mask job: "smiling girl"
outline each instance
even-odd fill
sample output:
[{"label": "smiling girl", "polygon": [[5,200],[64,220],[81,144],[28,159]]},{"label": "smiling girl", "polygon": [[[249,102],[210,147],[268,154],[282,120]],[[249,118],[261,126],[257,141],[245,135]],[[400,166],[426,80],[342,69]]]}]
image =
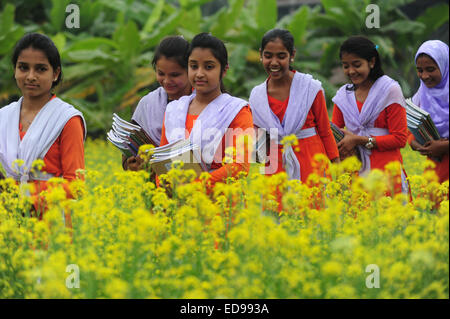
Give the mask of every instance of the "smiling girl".
[{"label": "smiling girl", "polygon": [[[154,142],[155,146],[159,146],[161,135],[162,124],[167,104],[171,101],[179,99],[182,96],[191,94],[192,88],[187,75],[187,64],[185,57],[190,44],[182,36],[171,36],[163,39],[155,51],[152,64],[156,72],[156,79],[160,87],[144,96],[139,102],[137,107],[132,117],[132,121],[140,125]],[[127,159],[123,154],[123,168],[135,171],[141,169],[143,162],[141,158],[132,156]]]},{"label": "smiling girl", "polygon": [[[52,177],[62,177],[69,181],[75,180],[77,169],[84,169],[84,142],[86,134],[86,126],[82,113],[69,104],[56,97],[52,92],[54,87],[62,80],[62,70],[59,53],[53,42],[45,35],[34,33],[24,36],[16,45],[12,58],[16,83],[22,94],[20,99],[0,109],[0,161],[6,172],[7,176],[24,183],[33,181],[38,192],[47,188],[46,181]],[[38,159],[43,159],[44,166],[41,172],[32,171],[32,163]],[[19,167],[13,165],[14,160],[22,159],[25,163]]]},{"label": "smiling girl", "polygon": [[[364,174],[375,168],[384,170],[386,164],[395,161],[403,163],[400,149],[405,146],[407,137],[407,129],[405,101],[399,84],[384,73],[381,66],[381,61],[375,44],[365,37],[356,36],[348,38],[340,47],[340,57],[344,73],[348,77],[352,84],[342,86],[338,91],[333,99],[334,107],[332,118],[332,122],[341,128],[346,127],[344,138],[338,144],[339,152],[343,158],[351,154],[354,148],[358,147],[361,153],[362,165],[360,173]],[[403,169],[397,174],[401,176],[401,182],[394,184],[394,193],[402,192],[409,193],[409,187],[406,181],[406,175]]]},{"label": "smiling girl", "polygon": [[[206,33],[199,33],[191,42],[187,56],[189,82],[196,91],[192,94],[181,98],[168,104],[162,129],[161,146],[188,137],[192,142],[200,147],[202,159],[209,169],[211,174],[208,182],[211,187],[217,182],[224,182],[228,176],[236,177],[240,171],[248,172],[249,168],[248,149],[250,143],[245,146],[238,145],[238,140],[253,129],[253,121],[248,102],[224,92],[222,80],[228,70],[228,54],[224,43],[216,37]],[[244,156],[239,158],[232,163],[224,164],[225,150],[229,147],[233,147]]]},{"label": "smiling girl", "polygon": [[[315,154],[326,154],[330,160],[337,161],[339,156],[335,141],[331,130],[323,90],[320,82],[313,79],[311,75],[298,72],[291,68],[291,64],[294,60],[295,55],[294,40],[292,35],[288,30],[274,29],[267,32],[263,37],[260,49],[261,61],[264,68],[268,75],[268,79],[253,89],[250,95],[250,103],[253,114],[255,126],[270,131],[276,130],[277,134],[272,134],[271,150],[265,173],[271,175],[282,171],[286,171],[290,179],[298,179],[306,183],[308,177],[314,170],[313,158]],[[296,151],[289,146],[283,153],[281,141],[284,137],[294,133],[298,140],[298,147]]]},{"label": "smiling girl", "polygon": [[[419,48],[415,57],[417,73],[421,81],[419,89],[412,98],[413,102],[429,113],[436,126],[441,137],[441,140],[434,140],[422,146],[415,139],[411,133],[408,140],[412,148],[417,151],[426,156],[435,163],[435,171],[441,183],[449,179],[449,76],[449,46],[440,40],[431,40],[423,43]],[[435,161],[433,158],[441,158],[440,162]]]}]

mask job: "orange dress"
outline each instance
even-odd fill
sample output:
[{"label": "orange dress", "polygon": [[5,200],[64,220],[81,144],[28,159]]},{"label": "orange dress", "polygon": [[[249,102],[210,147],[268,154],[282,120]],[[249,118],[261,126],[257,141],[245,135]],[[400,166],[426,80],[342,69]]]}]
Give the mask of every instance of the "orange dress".
[{"label": "orange dress", "polygon": [[[302,129],[315,127],[317,134],[309,138],[298,139],[298,150],[296,150],[297,146],[292,148],[300,164],[301,181],[306,184],[308,176],[314,171],[313,160],[314,155],[319,153],[326,154],[330,160],[332,160],[339,157],[338,149],[330,127],[325,99],[322,91],[318,91],[314,101],[308,113]],[[284,117],[289,101],[289,97],[284,101],[280,101],[268,95],[269,105],[273,113],[277,116],[281,123]],[[278,145],[278,160],[276,172],[274,174],[284,171],[282,164],[282,145]],[[267,175],[272,175],[266,169]],[[266,166],[271,165],[268,162]]]},{"label": "orange dress", "polygon": [[[52,174],[56,177],[61,177],[69,181],[73,180],[77,177],[76,172],[79,169],[84,169],[84,127],[82,119],[78,116],[74,116],[68,121],[64,127],[59,137],[57,138],[48,151],[43,160],[44,164],[42,171]],[[33,198],[37,199],[37,195],[42,191],[47,189],[48,185],[47,181],[39,181],[35,180],[33,181],[36,191],[33,195]],[[22,125],[19,123],[19,132],[21,141],[27,132],[22,130]],[[66,183],[64,187],[69,198],[73,197]],[[36,211],[43,208],[39,206],[40,200],[34,202]]]},{"label": "orange dress", "polygon": [[[389,134],[387,135],[375,137],[377,147],[372,149],[370,157],[371,169],[379,169],[384,171],[385,165],[393,161],[398,161],[403,165],[403,161],[400,149],[405,146],[408,134],[406,116],[406,109],[399,104],[395,103],[386,107],[379,115],[374,124],[374,128],[384,128],[389,130]],[[345,125],[343,114],[335,103],[332,118],[332,122],[342,129]],[[401,183],[396,183],[394,187],[395,193],[401,193]],[[357,101],[357,105],[360,112],[363,106],[363,102]]]},{"label": "orange dress", "polygon": [[[440,162],[437,161],[430,157],[426,157],[430,160],[434,162],[435,166],[434,170],[439,179],[439,183],[443,183],[445,181],[449,180],[449,155],[448,153],[443,155]],[[415,138],[413,134],[409,132],[408,137],[408,142],[410,145],[414,139],[415,141]]]},{"label": "orange dress", "polygon": [[[239,161],[223,165],[223,163],[213,162],[211,165],[212,172],[208,182],[211,188],[218,182],[224,182],[228,176],[236,177],[240,171],[248,172],[250,167],[249,159],[248,155],[250,151],[247,147],[244,151],[244,160],[241,164]],[[243,107],[230,124],[229,128],[246,130],[253,127],[253,121],[251,112],[248,105]],[[199,115],[193,115],[187,114],[185,127],[188,135],[190,133]],[[237,147],[236,137],[233,137],[233,145],[226,145],[225,137],[223,137],[219,148],[215,153],[220,152],[222,160],[225,156],[225,149],[230,146]],[[168,144],[165,131],[165,126],[163,122],[162,131],[162,135],[160,145],[161,146]]]}]

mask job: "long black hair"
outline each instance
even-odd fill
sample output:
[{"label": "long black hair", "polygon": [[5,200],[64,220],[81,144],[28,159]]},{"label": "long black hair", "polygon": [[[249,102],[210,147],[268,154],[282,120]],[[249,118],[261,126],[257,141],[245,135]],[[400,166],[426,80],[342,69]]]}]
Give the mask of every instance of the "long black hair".
[{"label": "long black hair", "polygon": [[[264,49],[268,42],[274,41],[278,38],[280,39],[285,47],[289,53],[291,57],[295,54],[294,38],[290,31],[283,29],[279,29],[275,28],[266,32],[262,39],[260,49],[261,56],[264,50]],[[293,70],[292,66],[290,64],[288,69]]]},{"label": "long black hair", "polygon": [[[341,60],[343,53],[353,54],[368,61],[368,62],[375,58],[375,62],[374,66],[370,71],[368,77],[371,81],[375,82],[378,78],[384,75],[384,72],[381,65],[381,60],[378,51],[377,47],[372,41],[365,37],[361,36],[352,36],[342,43],[339,54]],[[352,91],[356,89],[353,84],[346,88]]]},{"label": "long black hair", "polygon": [[59,52],[54,43],[48,36],[42,34],[36,33],[29,33],[22,37],[17,43],[13,52],[11,61],[15,69],[18,58],[22,51],[31,47],[31,48],[42,51],[46,56],[48,60],[54,71],[56,71],[59,67],[60,71],[57,80],[52,82],[52,89],[61,82],[62,78],[62,69],[60,56]]},{"label": "long black hair", "polygon": [[187,69],[187,64],[186,55],[189,48],[189,42],[181,36],[170,36],[164,38],[160,43],[156,49],[152,60],[152,64],[155,69],[158,60],[163,56],[168,59],[172,59],[176,61],[182,68]]},{"label": "long black hair", "polygon": [[196,48],[205,48],[210,50],[213,55],[220,63],[221,67],[221,71],[220,86],[222,93],[226,93],[226,90],[222,80],[223,73],[228,67],[228,55],[227,50],[223,41],[215,37],[208,33],[198,33],[192,40],[190,44],[188,52],[186,57],[186,61],[187,61],[192,52]]}]

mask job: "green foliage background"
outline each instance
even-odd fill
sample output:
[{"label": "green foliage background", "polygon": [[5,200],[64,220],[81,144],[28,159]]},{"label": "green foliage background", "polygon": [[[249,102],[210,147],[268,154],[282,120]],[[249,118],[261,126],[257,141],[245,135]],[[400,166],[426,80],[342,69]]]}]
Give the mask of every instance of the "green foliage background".
[{"label": "green foliage background", "polygon": [[[336,91],[345,79],[340,76],[338,50],[341,43],[349,36],[359,34],[366,35],[378,44],[385,72],[401,83],[405,97],[413,94],[417,86],[413,57],[420,44],[431,36],[434,31],[448,24],[449,15],[448,4],[444,2],[433,5],[420,14],[412,21],[402,9],[413,0],[322,0],[320,4],[312,6],[302,5],[296,11],[279,18],[276,0],[236,0],[220,1],[226,4],[213,14],[206,13],[205,8],[215,2],[210,0],[98,0],[94,1],[78,0],[5,0],[0,4],[0,105],[5,105],[21,95],[15,84],[10,58],[16,41],[27,32],[40,32],[52,37],[62,56],[64,81],[56,93],[63,99],[79,108],[85,114],[89,132],[103,133],[111,126],[111,113],[116,112],[129,119],[140,98],[158,86],[150,63],[155,48],[161,39],[167,35],[180,34],[190,41],[196,33],[207,31],[225,41],[229,52],[230,68],[225,79],[225,85],[232,94],[247,99],[251,89],[265,79],[265,73],[259,62],[259,43],[264,33],[274,27],[286,28],[294,34],[297,52],[294,68],[312,75],[323,83],[329,107]],[[370,12],[365,12],[368,4],[377,4],[380,9],[380,28],[367,29],[365,21]],[[70,3],[77,4],[80,11],[80,28],[68,29],[65,23],[71,12],[66,12],[66,8]]]}]

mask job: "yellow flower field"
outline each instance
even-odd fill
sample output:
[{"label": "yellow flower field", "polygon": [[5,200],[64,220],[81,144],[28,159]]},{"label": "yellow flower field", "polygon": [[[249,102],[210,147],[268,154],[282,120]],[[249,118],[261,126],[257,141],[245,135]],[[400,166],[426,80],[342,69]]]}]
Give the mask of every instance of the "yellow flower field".
[{"label": "yellow flower field", "polygon": [[[403,194],[393,198],[384,196],[384,191],[393,178],[375,170],[366,178],[359,178],[352,173],[358,165],[354,158],[330,168],[331,180],[312,175],[311,180],[317,187],[308,187],[296,181],[287,181],[285,173],[268,178],[257,174],[258,167],[253,166],[248,177],[218,185],[210,197],[201,183],[189,183],[195,176],[189,172],[172,170],[165,180],[173,186],[172,197],[149,181],[147,172],[123,172],[120,152],[105,142],[88,140],[86,148],[86,162],[85,181],[71,184],[77,195],[76,200],[66,200],[58,179],[46,196],[50,206],[42,221],[28,216],[30,202],[12,180],[0,181],[0,298],[449,298],[449,218],[448,183],[438,184],[433,174],[424,173],[425,159],[407,147],[402,151],[413,194],[412,203]],[[279,215],[273,191],[278,186],[283,192],[283,210]],[[72,233],[63,223],[64,211],[72,215]]]}]

